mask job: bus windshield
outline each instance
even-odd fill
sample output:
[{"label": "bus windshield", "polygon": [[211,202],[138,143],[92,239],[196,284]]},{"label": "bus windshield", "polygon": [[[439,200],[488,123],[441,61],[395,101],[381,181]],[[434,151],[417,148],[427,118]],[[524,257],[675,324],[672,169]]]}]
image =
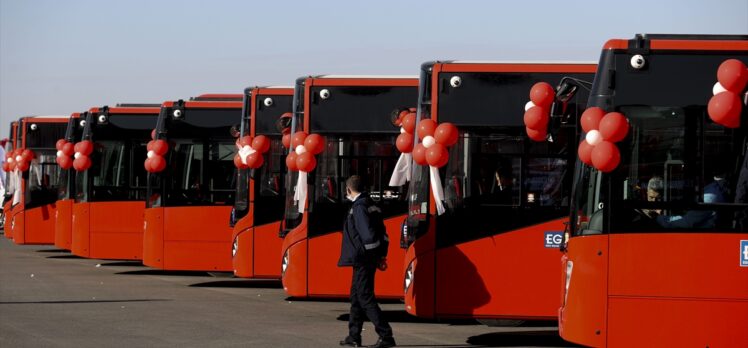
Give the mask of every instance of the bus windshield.
[{"label": "bus windshield", "polygon": [[42,206],[42,205],[54,203],[57,199],[57,193],[60,182],[60,168],[56,163],[56,155],[55,142],[64,136],[67,127],[67,123],[60,122],[50,123],[38,123],[36,130],[32,130],[30,126],[34,121],[26,123],[26,147],[34,152],[36,157],[30,164],[29,170],[23,174],[27,187],[25,194],[24,204],[26,209]]},{"label": "bus windshield", "polygon": [[81,138],[94,141],[94,151],[90,156],[92,160],[92,166],[87,170],[76,175],[76,197],[78,202],[144,200],[147,186],[146,173],[142,164],[146,157],[146,144],[150,137],[150,131],[155,126],[157,114],[109,114],[105,123],[98,122],[95,114],[89,114],[86,118],[86,124]]},{"label": "bus windshield", "polygon": [[327,142],[325,151],[318,155],[318,163],[311,180],[314,184],[309,193],[310,198],[308,236],[318,235],[340,230],[350,203],[346,198],[345,180],[352,175],[360,175],[364,180],[365,190],[381,209],[385,218],[402,214],[406,211],[405,196],[402,187],[389,187],[388,183],[399,154],[395,147],[395,135],[331,135],[326,135]]},{"label": "bus windshield", "polygon": [[[742,211],[748,207],[745,195],[735,195],[739,177],[748,175],[743,167],[745,135],[741,129],[731,129],[715,124],[709,119],[704,106],[689,106],[681,107],[625,105],[616,109],[628,117],[631,127],[626,140],[618,144],[621,151],[621,163],[617,169],[607,176],[589,168],[581,168],[577,175],[577,192],[575,203],[578,215],[574,228],[574,235],[594,234],[608,232],[650,232],[671,230],[684,231],[728,231],[739,228],[748,222]],[[605,212],[613,210],[617,213],[609,215],[609,223],[604,220]]]},{"label": "bus windshield", "polygon": [[[450,149],[450,160],[440,173],[444,190],[445,213],[437,217],[437,244],[450,245],[521,228],[566,216],[568,209],[572,171],[566,165],[571,162],[568,148],[569,140],[574,139],[575,130],[573,126],[560,129],[554,142],[530,142],[521,132],[525,129],[492,130],[487,128],[464,129],[459,138],[457,144]],[[412,181],[412,192],[424,192],[423,196],[428,197],[430,181],[426,178]],[[411,202],[411,217],[425,216],[424,201],[419,208]],[[427,173],[424,165],[422,172]]]},{"label": "bus windshield", "polygon": [[223,108],[221,109],[185,109],[180,119],[172,119],[172,111],[161,112],[158,128],[159,134],[165,134],[170,145],[167,155],[167,168],[161,173],[149,175],[149,187],[151,191],[148,202],[149,207],[162,206],[192,206],[233,205],[236,188],[236,169],[233,163],[233,157],[236,149],[234,132],[239,128],[240,118],[240,108]]}]

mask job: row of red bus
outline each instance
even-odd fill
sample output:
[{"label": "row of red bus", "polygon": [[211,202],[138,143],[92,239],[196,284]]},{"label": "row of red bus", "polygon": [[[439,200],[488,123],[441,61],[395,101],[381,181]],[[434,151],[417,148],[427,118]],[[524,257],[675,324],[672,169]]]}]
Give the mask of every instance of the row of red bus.
[{"label": "row of red bus", "polygon": [[299,298],[348,297],[351,270],[337,267],[343,219],[347,210],[344,182],[353,173],[365,177],[368,192],[382,209],[390,239],[389,268],[377,274],[375,294],[382,298],[403,299],[407,313],[426,318],[474,318],[487,323],[506,324],[524,320],[557,320],[563,339],[588,346],[678,346],[715,347],[748,346],[748,133],[740,121],[748,115],[748,36],[638,35],[630,40],[614,39],[605,43],[598,63],[566,63],[437,61],[422,64],[419,76],[310,76],[297,79],[292,87],[252,87],[237,95],[211,94],[154,105],[136,104],[96,107],[67,117],[29,116],[12,123],[6,161],[5,236],[20,244],[51,244],[85,258],[139,260],[148,266],[164,270],[229,271],[239,277],[280,279],[289,296]]}]

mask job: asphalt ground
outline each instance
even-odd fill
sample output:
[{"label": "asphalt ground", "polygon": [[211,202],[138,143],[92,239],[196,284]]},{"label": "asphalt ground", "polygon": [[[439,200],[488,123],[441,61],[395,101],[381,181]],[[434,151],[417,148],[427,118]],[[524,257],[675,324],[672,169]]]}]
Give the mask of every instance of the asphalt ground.
[{"label": "asphalt ground", "polygon": [[[218,277],[200,272],[166,272],[154,270],[135,262],[110,261],[79,258],[50,246],[19,246],[0,236],[0,347],[336,347],[347,332],[348,303],[341,301],[302,301],[287,298],[278,281],[245,280],[226,276]],[[398,344],[405,347],[566,347],[573,346],[561,340],[554,322],[534,322],[515,327],[488,327],[469,320],[438,322],[421,320],[407,315],[401,302],[382,303],[386,317],[391,321]],[[364,344],[372,344],[377,340],[372,324],[365,323]]]}]

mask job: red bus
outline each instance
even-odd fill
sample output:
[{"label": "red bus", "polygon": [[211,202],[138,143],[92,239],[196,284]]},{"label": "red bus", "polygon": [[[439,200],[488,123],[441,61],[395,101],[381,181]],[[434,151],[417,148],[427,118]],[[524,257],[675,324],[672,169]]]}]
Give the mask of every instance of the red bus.
[{"label": "red bus", "polygon": [[270,140],[270,148],[264,156],[262,167],[254,169],[240,169],[233,211],[233,241],[232,250],[234,274],[239,277],[250,278],[263,278],[280,279],[281,259],[278,254],[280,250],[282,240],[277,236],[283,216],[285,188],[284,179],[286,172],[284,149],[281,140],[283,128],[287,126],[280,124],[282,116],[292,111],[293,87],[256,87],[244,89],[244,105],[241,121],[241,137],[248,135],[253,138],[262,135]]},{"label": "red bus", "polygon": [[186,101],[170,101],[163,103],[156,127],[156,140],[168,141],[168,150],[163,156],[165,167],[148,175],[148,189],[145,213],[145,226],[143,262],[147,266],[167,270],[218,271],[232,272],[231,247],[232,229],[229,222],[235,191],[237,175],[233,160],[236,150],[235,141],[239,134],[242,103],[242,95],[205,95]]},{"label": "red bus", "polygon": [[147,182],[147,174],[142,164],[146,158],[146,145],[156,124],[160,109],[159,104],[123,104],[112,107],[91,108],[85,117],[85,124],[78,146],[88,142],[92,144],[92,152],[87,155],[90,163],[75,166],[75,198],[72,210],[72,253],[80,257],[105,259],[142,260],[143,248],[143,220],[145,205]]},{"label": "red bus", "polygon": [[742,61],[743,86],[748,78],[748,36],[654,35],[637,35],[631,40],[614,39],[604,45],[588,105],[606,112],[619,112],[627,118],[627,135],[611,149],[620,153],[620,163],[600,171],[579,161],[576,168],[570,227],[562,260],[563,285],[562,304],[558,314],[561,337],[569,341],[590,346],[630,347],[637,346],[666,347],[744,347],[748,342],[748,238],[745,218],[748,171],[746,153],[747,133],[739,118],[746,119],[746,88],[733,92],[737,108],[742,102],[742,110],[733,115],[738,122],[727,127],[712,121],[710,114],[712,93],[725,91],[717,72],[725,61],[732,59]]},{"label": "red bus", "polygon": [[[409,210],[402,237],[406,249],[404,286],[406,311],[412,315],[428,318],[476,318],[487,324],[510,324],[506,320],[554,319],[558,308],[558,248],[568,211],[572,175],[571,164],[575,157],[576,127],[574,120],[586,104],[586,93],[595,71],[595,64],[573,63],[500,63],[448,61],[424,63],[421,70],[417,128],[426,120],[453,124],[458,130],[456,143],[448,149],[448,162],[440,168],[414,164],[409,189]],[[523,117],[531,88],[540,81],[559,86],[559,95],[566,99],[554,103],[551,126],[558,130],[551,141],[535,142],[527,138]],[[442,190],[443,212],[439,213],[431,180],[438,181],[435,187]]]},{"label": "red bus", "polygon": [[[61,165],[60,174],[60,184],[58,188],[58,197],[56,202],[55,223],[55,240],[54,244],[57,248],[65,250],[71,250],[72,246],[72,217],[73,205],[75,197],[75,170],[68,164],[64,169]],[[81,113],[73,113],[68,121],[66,130],[63,138],[66,142],[73,143],[80,139],[85,122],[87,112]],[[58,150],[57,157],[65,156]]]},{"label": "red bus", "polygon": [[55,142],[64,135],[66,129],[69,116],[33,116],[20,119],[18,127],[18,136],[20,143],[15,150],[16,172],[19,178],[12,202],[11,215],[10,220],[13,239],[16,244],[53,244],[57,193],[59,182],[60,169],[56,162],[56,155]]},{"label": "red bus", "polygon": [[[404,253],[398,247],[400,226],[406,213],[405,188],[387,186],[399,154],[395,147],[395,140],[399,133],[399,126],[394,125],[391,118],[392,112],[415,105],[417,94],[418,79],[414,77],[367,77],[327,75],[297,79],[295,90],[292,135],[302,129],[311,134],[318,134],[325,137],[324,150],[316,156],[317,168],[308,173],[307,187],[296,187],[304,173],[290,170],[286,180],[286,206],[281,235],[284,239],[282,247],[282,282],[285,290],[291,297],[348,297],[350,292],[351,269],[337,267],[341,247],[343,222],[350,205],[346,200],[345,180],[356,173],[366,179],[369,194],[382,210],[390,239],[389,270],[377,272],[375,290],[377,297],[402,298],[402,270],[399,266]],[[300,146],[291,140],[290,148]],[[305,190],[308,198],[302,197]]]},{"label": "red bus", "polygon": [[[9,166],[4,166],[5,178],[5,190],[3,198],[3,228],[4,236],[8,239],[12,239],[12,230],[10,227],[10,222],[9,217],[11,213],[13,195],[15,190],[16,184],[15,184],[17,177],[14,172]],[[12,155],[13,151],[16,147],[18,122],[13,120],[10,125],[9,140],[5,147],[6,156],[3,160],[9,164],[13,161],[8,161]]]}]

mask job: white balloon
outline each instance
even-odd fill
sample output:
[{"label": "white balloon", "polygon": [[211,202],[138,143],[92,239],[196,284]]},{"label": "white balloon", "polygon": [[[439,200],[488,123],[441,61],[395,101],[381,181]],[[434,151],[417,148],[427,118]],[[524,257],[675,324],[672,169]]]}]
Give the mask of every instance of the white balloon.
[{"label": "white balloon", "polygon": [[535,106],[536,106],[532,101],[528,101],[525,105],[524,110],[525,108],[525,112],[526,111]]},{"label": "white balloon", "polygon": [[433,136],[425,136],[422,142],[424,146],[424,147],[428,148],[432,146],[435,142],[435,140]]},{"label": "white balloon", "polygon": [[56,156],[59,157],[63,157],[64,155],[64,153],[60,150],[59,149],[56,153]]},{"label": "white balloon", "polygon": [[402,126],[400,129],[400,133],[406,133],[406,131]]},{"label": "white balloon", "polygon": [[595,146],[601,142],[603,140],[601,135],[599,131],[597,130],[592,130],[586,134],[585,139],[587,143],[593,146]]},{"label": "white balloon", "polygon": [[155,156],[155,152],[152,150],[151,150],[147,152],[147,158],[153,158]]},{"label": "white balloon", "polygon": [[12,156],[8,158],[7,161],[9,163],[14,163],[15,161],[13,157]]},{"label": "white balloon", "polygon": [[22,160],[22,156],[18,155],[18,157],[17,155],[15,159],[16,161],[20,161]]},{"label": "white balloon", "polygon": [[82,154],[79,152],[75,152],[74,157],[76,159],[78,159]]},{"label": "white balloon", "polygon": [[306,152],[306,149],[304,145],[297,145],[295,149],[296,154],[299,155],[300,155]]},{"label": "white balloon", "polygon": [[716,95],[722,92],[728,91],[718,82],[716,82],[713,87],[713,95]]}]

